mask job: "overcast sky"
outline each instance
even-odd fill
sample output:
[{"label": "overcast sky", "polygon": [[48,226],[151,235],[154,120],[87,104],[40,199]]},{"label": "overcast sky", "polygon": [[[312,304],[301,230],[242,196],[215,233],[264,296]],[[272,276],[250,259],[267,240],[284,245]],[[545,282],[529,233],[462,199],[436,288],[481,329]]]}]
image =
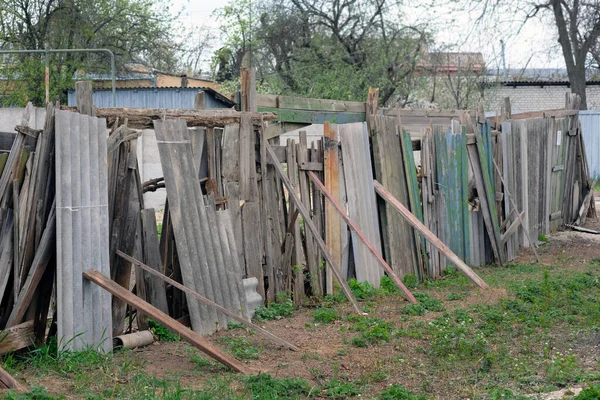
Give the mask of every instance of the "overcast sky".
[{"label": "overcast sky", "polygon": [[[516,37],[506,37],[506,62],[508,68],[522,68],[526,67],[541,68],[564,68],[563,58],[559,48],[557,47],[555,29],[550,23],[546,23],[536,20],[532,20],[527,23]],[[211,15],[215,9],[225,6],[229,0],[173,0],[174,9],[182,10],[181,22],[184,27],[189,28],[200,26],[210,29],[219,37],[219,22]],[[485,31],[472,34],[467,42],[461,44],[460,51],[469,52],[482,52],[488,68],[492,71],[501,66],[500,51],[500,36],[494,26]],[[434,22],[431,27],[438,30],[435,40],[437,44],[452,44],[463,41],[472,23],[469,16],[465,13],[463,19],[456,22],[454,28],[441,30],[440,26],[446,26],[447,11],[441,7],[431,13],[427,13],[428,20],[438,20],[438,28]],[[423,11],[408,8],[405,12],[407,18],[415,20],[406,23],[415,22],[424,15]],[[211,56],[207,54],[205,60],[207,64]],[[216,42],[215,48],[220,44]],[[516,26],[511,30],[516,31]],[[405,4],[411,4],[408,0]],[[416,5],[421,2],[415,1]]]}]

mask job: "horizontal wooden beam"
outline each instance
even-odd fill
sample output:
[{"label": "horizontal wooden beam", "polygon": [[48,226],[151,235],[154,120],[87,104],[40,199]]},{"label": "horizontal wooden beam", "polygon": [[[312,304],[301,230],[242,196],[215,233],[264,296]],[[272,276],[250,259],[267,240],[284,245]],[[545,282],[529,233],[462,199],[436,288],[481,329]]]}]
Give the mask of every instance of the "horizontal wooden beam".
[{"label": "horizontal wooden beam", "polygon": [[155,307],[143,300],[101,273],[96,270],[89,270],[82,273],[85,278],[101,287],[116,297],[122,300],[137,310],[142,312],[164,326],[170,331],[178,335],[192,345],[219,362],[235,371],[245,374],[250,373],[245,365],[231,356],[223,353],[218,349],[214,347],[205,339],[197,333],[191,330]]},{"label": "horizontal wooden beam", "polygon": [[411,225],[423,235],[431,245],[438,249],[441,253],[478,286],[483,289],[487,288],[488,286],[470,267],[447,246],[432,232],[414,215],[390,193],[376,180],[374,182],[375,190],[379,195],[402,215],[407,221]]},{"label": "horizontal wooden beam", "polygon": [[383,108],[383,115],[388,116],[399,116],[433,118],[458,118],[465,113],[468,113],[471,117],[475,117],[475,111],[471,110],[449,110],[427,109],[414,109],[392,108]]},{"label": "horizontal wooden beam", "polygon": [[14,326],[1,331],[0,334],[0,355],[2,355],[16,351],[30,346],[34,344],[35,337],[33,320],[31,320]]},{"label": "horizontal wooden beam", "polygon": [[[163,119],[182,119],[186,121],[188,127],[200,126],[213,127],[219,127],[231,124],[239,124],[241,117],[244,113],[233,110],[205,110],[183,109],[161,109],[115,108],[96,108],[97,117],[102,118],[106,118],[109,126],[113,124],[118,117],[120,121],[128,120],[127,127],[134,129],[153,129],[153,121]],[[269,112],[265,113],[251,113],[252,123],[256,126],[261,126],[261,117],[263,121],[269,121],[278,118],[275,114]],[[76,111],[76,107],[61,106],[62,110]]]},{"label": "horizontal wooden beam", "polygon": [[287,122],[307,124],[322,124],[326,122],[341,124],[345,123],[362,122],[366,120],[366,113],[344,112],[310,111],[306,110],[300,110],[265,107],[258,107],[258,111],[277,114],[276,120],[282,122]]},{"label": "horizontal wooden beam", "polygon": [[319,111],[342,112],[366,113],[366,102],[347,101],[323,99],[295,97],[272,95],[257,95],[257,104],[259,108],[264,107],[296,110]]}]

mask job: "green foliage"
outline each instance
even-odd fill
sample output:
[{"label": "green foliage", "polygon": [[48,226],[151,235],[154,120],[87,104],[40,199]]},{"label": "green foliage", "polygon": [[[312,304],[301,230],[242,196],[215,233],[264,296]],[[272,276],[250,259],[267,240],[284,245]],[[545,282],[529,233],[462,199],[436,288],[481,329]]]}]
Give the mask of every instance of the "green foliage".
[{"label": "green foliage", "polygon": [[424,293],[414,293],[415,298],[419,301],[415,304],[409,304],[403,307],[401,310],[402,313],[408,315],[415,315],[420,316],[424,315],[429,311],[439,312],[444,310],[444,306],[442,302],[436,299],[435,299]]},{"label": "green foliage", "polygon": [[573,400],[599,400],[600,398],[600,385],[593,385],[584,389],[576,396],[575,396]]},{"label": "green foliage", "polygon": [[487,353],[487,342],[484,334],[473,327],[474,320],[468,313],[463,310],[456,310],[451,313],[445,313],[440,317],[432,321],[429,326],[430,332],[432,336],[431,344],[429,352],[432,356],[456,360],[480,358]]},{"label": "green foliage", "polygon": [[380,286],[380,292],[384,294],[391,294],[398,293],[399,289],[395,283],[389,276],[385,275],[381,277]]},{"label": "green foliage", "polygon": [[[173,24],[175,18],[168,3],[157,0],[82,0],[77,2],[38,1],[35,5],[29,2],[3,1],[0,5],[0,46],[4,49],[42,49],[46,46],[51,49],[106,48],[115,52],[117,69],[126,63],[145,61],[153,67],[163,70],[176,69],[179,64],[177,58],[182,47],[175,40],[179,28]],[[16,54],[5,57],[0,68],[0,75],[7,78],[9,83],[0,87],[0,94],[6,95],[5,102],[17,106],[23,106],[28,100],[39,106],[45,105],[45,65],[44,54]],[[87,73],[108,75],[110,70],[110,58],[104,53],[80,53],[51,54],[49,58],[50,101],[59,95],[62,103],[66,103],[65,90],[72,87],[76,71],[83,70]]]},{"label": "green foliage", "polygon": [[549,243],[550,241],[548,237],[544,234],[539,234],[538,239],[540,241],[545,243]]},{"label": "green foliage", "polygon": [[219,342],[229,346],[229,350],[233,356],[239,359],[258,359],[259,354],[263,348],[261,347],[252,345],[248,340],[242,337],[224,337],[219,339]]},{"label": "green foliage", "polygon": [[467,294],[463,294],[452,292],[448,294],[448,301],[452,301],[461,300],[465,298]]},{"label": "green foliage", "polygon": [[504,388],[497,388],[490,391],[487,398],[490,400],[529,400],[531,397],[520,396],[522,395],[514,394],[511,390]]},{"label": "green foliage", "polygon": [[292,301],[284,298],[280,298],[278,302],[269,304],[268,307],[261,306],[257,308],[255,312],[254,317],[257,321],[265,321],[284,318],[288,318],[293,316],[294,312],[294,305]]},{"label": "green foliage", "polygon": [[343,399],[348,398],[353,396],[357,396],[361,394],[361,390],[357,386],[351,382],[347,382],[343,381],[336,377],[330,380],[323,385],[324,393],[326,397],[337,399]]},{"label": "green foliage", "polygon": [[402,280],[406,287],[410,289],[414,289],[418,287],[419,283],[417,276],[413,274],[408,274],[404,276]]},{"label": "green foliage", "polygon": [[213,362],[207,358],[201,356],[197,354],[195,354],[190,358],[190,362],[194,363],[198,368],[203,368],[209,366],[213,364]]},{"label": "green foliage", "polygon": [[547,368],[547,376],[549,381],[559,386],[565,386],[570,383],[579,382],[583,375],[583,371],[578,365],[578,361],[576,357],[571,354],[564,356],[557,354],[555,358],[551,360]]},{"label": "green foliage", "polygon": [[380,400],[425,400],[425,396],[416,395],[411,391],[398,384],[393,384],[389,389],[382,392],[379,397]]},{"label": "green foliage", "polygon": [[341,319],[336,309],[332,308],[322,307],[314,311],[313,316],[315,322],[329,323]]},{"label": "green foliage", "polygon": [[368,282],[358,282],[354,277],[347,282],[354,295],[358,299],[362,300],[372,298],[378,295],[378,291],[373,285]]},{"label": "green foliage", "polygon": [[384,321],[378,318],[366,317],[356,315],[348,318],[349,322],[354,322],[354,324],[349,327],[349,330],[359,332],[359,334],[353,337],[352,344],[357,347],[367,347],[370,345],[376,345],[382,342],[387,342],[391,339],[394,326],[393,322]]},{"label": "green foliage", "polygon": [[148,323],[150,330],[153,334],[155,336],[161,341],[173,342],[180,341],[179,335],[173,333],[163,326],[152,319],[148,319]]},{"label": "green foliage", "polygon": [[281,399],[295,399],[301,396],[309,396],[313,390],[309,383],[305,380],[300,378],[275,378],[270,375],[262,372],[261,374],[244,378],[244,382],[251,391],[254,399],[260,400]]},{"label": "green foliage", "polygon": [[57,400],[63,397],[56,397],[49,395],[43,387],[33,386],[28,393],[17,393],[11,390],[3,394],[2,399],[5,400]]}]

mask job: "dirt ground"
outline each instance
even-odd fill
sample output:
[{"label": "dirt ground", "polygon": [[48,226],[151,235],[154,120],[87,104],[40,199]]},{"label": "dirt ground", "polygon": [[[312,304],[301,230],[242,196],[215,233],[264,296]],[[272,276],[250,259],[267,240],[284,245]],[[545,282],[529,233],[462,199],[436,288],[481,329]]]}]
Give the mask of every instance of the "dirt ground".
[{"label": "dirt ground", "polygon": [[[438,370],[435,376],[427,372],[425,357],[419,350],[422,344],[419,340],[406,337],[399,341],[391,341],[366,348],[348,347],[352,337],[356,333],[348,330],[351,323],[343,319],[327,324],[315,323],[313,317],[314,307],[304,307],[296,310],[294,317],[259,323],[264,328],[299,347],[301,351],[297,352],[281,349],[262,337],[240,328],[219,332],[208,339],[214,346],[223,347],[221,337],[243,337],[262,349],[257,359],[243,361],[254,373],[265,372],[275,377],[297,377],[305,379],[315,386],[322,385],[326,379],[336,376],[348,381],[363,381],[373,374],[383,370],[388,378],[381,382],[370,382],[361,397],[369,398],[397,383],[417,392],[423,392],[424,382],[443,378],[447,384],[431,387],[431,393],[436,399],[453,398],[443,387],[463,384],[453,371],[444,371],[441,377]],[[125,355],[116,355],[117,361],[129,357],[142,367],[147,374],[160,378],[177,376],[183,388],[203,388],[207,380],[223,375],[225,371],[213,364],[198,367],[192,360],[193,350],[184,342],[157,342],[152,345],[131,351]],[[595,258],[600,259],[600,235],[596,235],[567,230],[550,235],[550,241],[538,249],[543,265],[547,266],[560,265],[574,271],[583,270]],[[442,288],[418,290],[445,302],[446,311],[471,305],[491,305],[510,295],[503,287],[494,287],[483,291],[471,286],[464,289],[464,298],[458,301],[446,301],[450,290]],[[365,302],[371,308],[369,316],[393,322],[397,329],[408,329],[409,324],[399,311],[407,302],[398,295],[377,299],[376,305]],[[50,393],[69,393],[72,381],[61,381],[54,377],[40,377],[25,371],[17,377],[29,385],[40,385],[46,387]],[[591,368],[596,367],[600,338],[589,338],[580,342],[579,348],[575,350]],[[514,264],[532,264],[536,261],[530,250],[523,248]],[[590,229],[600,230],[600,220],[589,219],[584,226]],[[346,303],[338,306],[341,315],[352,315],[352,308]],[[425,324],[441,314],[432,312],[421,317]],[[541,398],[561,398],[565,391],[561,391]],[[491,268],[477,269],[484,279]],[[576,393],[581,389],[574,387],[568,393]]]}]

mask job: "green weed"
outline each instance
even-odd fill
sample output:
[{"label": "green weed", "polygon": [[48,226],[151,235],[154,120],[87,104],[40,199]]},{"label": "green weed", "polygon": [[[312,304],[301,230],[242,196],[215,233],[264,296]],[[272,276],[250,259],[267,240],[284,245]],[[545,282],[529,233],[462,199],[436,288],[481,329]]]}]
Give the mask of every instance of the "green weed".
[{"label": "green weed", "polygon": [[257,321],[265,321],[292,317],[294,313],[294,305],[292,301],[284,296],[278,298],[278,302],[268,304],[268,307],[261,306],[257,308],[255,312],[254,317]]},{"label": "green weed", "polygon": [[425,396],[416,395],[411,391],[398,384],[393,384],[389,389],[382,392],[379,397],[380,400],[425,400]]},{"label": "green weed", "polygon": [[252,345],[248,340],[242,337],[223,337],[218,340],[219,342],[229,346],[229,350],[233,356],[239,359],[258,359],[259,354],[263,348],[256,346]]},{"label": "green weed", "polygon": [[436,299],[435,299],[424,293],[414,293],[415,298],[419,301],[415,304],[409,304],[405,306],[401,309],[401,312],[406,315],[415,315],[420,316],[424,315],[429,311],[439,312],[444,310],[444,306],[442,302]]},{"label": "green weed", "polygon": [[354,295],[358,299],[362,300],[372,298],[378,295],[379,291],[371,284],[368,282],[358,282],[354,277],[347,282]]},{"label": "green weed", "polygon": [[245,378],[244,381],[252,393],[253,399],[261,400],[282,399],[294,399],[303,396],[309,396],[313,390],[309,383],[305,380],[300,378],[275,378],[270,375],[262,372],[261,374]]},{"label": "green weed", "polygon": [[347,382],[343,381],[338,378],[334,378],[327,382],[323,386],[323,394],[327,397],[337,399],[343,399],[351,397],[360,395],[361,391],[356,385],[351,382]]},{"label": "green weed", "polygon": [[340,317],[336,309],[325,307],[321,307],[314,311],[313,316],[314,321],[317,322],[328,323],[333,322],[340,319]]},{"label": "green weed", "polygon": [[384,294],[391,294],[398,293],[399,289],[396,284],[389,276],[385,275],[381,278],[380,283],[380,292]]},{"label": "green weed", "polygon": [[419,281],[416,275],[412,274],[408,274],[404,276],[402,280],[406,287],[410,289],[414,289],[418,287],[419,283]]},{"label": "green weed", "polygon": [[544,234],[539,234],[538,239],[538,241],[546,243],[549,243],[550,241],[548,237]]},{"label": "green weed", "polygon": [[161,341],[174,342],[181,340],[179,336],[173,333],[163,326],[152,319],[148,319],[148,323],[150,330],[153,334],[155,336]]},{"label": "green weed", "polygon": [[5,400],[56,400],[64,398],[62,397],[55,397],[48,394],[45,389],[41,387],[33,386],[28,393],[17,393],[11,390],[3,394],[2,399]]},{"label": "green weed", "polygon": [[378,318],[373,318],[357,316],[352,316],[347,319],[355,324],[349,327],[349,330],[359,332],[361,332],[352,339],[352,344],[357,347],[367,347],[370,345],[376,345],[382,342],[387,342],[391,340],[394,324],[391,322],[384,321]]}]

